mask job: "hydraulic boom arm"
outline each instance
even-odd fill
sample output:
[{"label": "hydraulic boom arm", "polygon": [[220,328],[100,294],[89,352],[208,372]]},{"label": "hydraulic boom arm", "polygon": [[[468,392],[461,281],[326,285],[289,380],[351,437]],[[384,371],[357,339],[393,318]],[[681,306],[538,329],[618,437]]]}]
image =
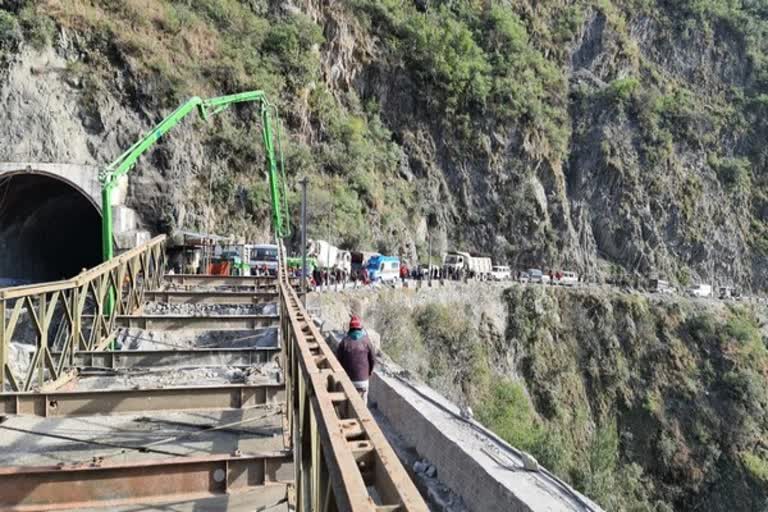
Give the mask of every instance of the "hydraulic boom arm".
[{"label": "hydraulic boom arm", "polygon": [[261,107],[262,132],[268,170],[272,206],[273,226],[277,237],[284,238],[291,233],[286,217],[287,208],[284,188],[285,182],[283,174],[282,192],[272,129],[271,110],[275,111],[277,126],[277,142],[280,161],[280,172],[284,174],[282,151],[280,137],[280,125],[276,109],[267,100],[263,91],[250,91],[237,94],[212,98],[204,100],[198,97],[193,97],[176,110],[113,162],[100,172],[99,179],[102,185],[102,241],[103,257],[106,262],[113,257],[112,211],[111,204],[112,191],[120,178],[131,170],[141,156],[164,135],[196,109],[204,120],[225,110],[233,104],[249,102],[259,102]]}]

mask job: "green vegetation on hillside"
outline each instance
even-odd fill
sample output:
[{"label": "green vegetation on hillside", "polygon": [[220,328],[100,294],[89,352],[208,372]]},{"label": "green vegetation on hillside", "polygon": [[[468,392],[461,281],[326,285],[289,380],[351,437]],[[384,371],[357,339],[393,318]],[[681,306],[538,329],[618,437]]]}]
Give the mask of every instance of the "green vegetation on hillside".
[{"label": "green vegetation on hillside", "polygon": [[[669,512],[674,510],[759,511],[768,497],[768,450],[763,441],[768,433],[768,353],[753,309],[746,307],[704,307],[685,300],[649,301],[644,297],[616,293],[572,292],[513,286],[504,295],[509,308],[507,330],[501,336],[472,321],[479,312],[463,302],[417,306],[410,315],[394,309],[378,310],[377,326],[382,334],[383,350],[400,364],[457,401],[471,405],[479,421],[518,448],[528,451],[549,469],[610,511]],[[515,354],[513,379],[503,362],[511,355]]]},{"label": "green vegetation on hillside", "polygon": [[[88,115],[97,115],[100,96],[125,94],[114,82],[113,68],[117,63],[138,87],[120,100],[130,104],[138,101],[154,122],[192,95],[209,96],[260,88],[279,106],[287,127],[285,146],[290,183],[296,188],[297,177],[308,175],[311,181],[314,236],[322,235],[346,246],[372,245],[378,241],[394,247],[412,223],[415,188],[399,179],[398,171],[403,157],[389,130],[381,123],[376,102],[363,102],[353,90],[340,96],[323,84],[319,48],[324,41],[321,27],[302,13],[276,15],[269,10],[267,1],[205,0],[190,2],[181,0],[125,1],[46,0],[41,2],[21,1],[6,9],[0,1],[0,54],[17,51],[23,40],[37,49],[50,43],[61,28],[80,34],[84,60],[70,64],[69,72],[81,85],[81,106]],[[206,131],[204,142],[212,159],[225,164],[225,172],[209,178],[201,176],[195,193],[202,204],[210,199],[219,212],[218,231],[227,232],[269,219],[265,179],[258,164],[263,158],[255,125],[259,117],[244,107],[235,120],[225,115]],[[298,194],[291,193],[292,209],[298,210]],[[323,209],[334,213],[323,216]]]}]

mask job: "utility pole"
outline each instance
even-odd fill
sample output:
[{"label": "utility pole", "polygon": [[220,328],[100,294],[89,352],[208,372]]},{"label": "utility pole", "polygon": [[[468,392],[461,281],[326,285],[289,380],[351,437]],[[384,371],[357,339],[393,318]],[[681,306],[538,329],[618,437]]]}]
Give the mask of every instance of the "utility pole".
[{"label": "utility pole", "polygon": [[307,192],[308,180],[306,176],[301,180],[302,190],[301,217],[301,236],[302,258],[302,279],[301,284],[302,298],[305,310],[306,310],[307,281],[308,277],[307,272]]},{"label": "utility pole", "polygon": [[432,280],[431,257],[431,230],[428,225],[428,258],[427,262],[428,274],[428,280],[430,287],[431,285]]}]

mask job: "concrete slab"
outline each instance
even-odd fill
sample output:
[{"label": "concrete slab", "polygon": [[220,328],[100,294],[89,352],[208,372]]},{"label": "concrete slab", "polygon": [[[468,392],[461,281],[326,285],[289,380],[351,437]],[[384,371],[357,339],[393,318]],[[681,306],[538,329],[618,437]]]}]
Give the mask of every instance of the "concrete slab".
[{"label": "concrete slab", "polygon": [[[271,406],[238,410],[137,414],[114,416],[94,416],[63,418],[41,418],[26,416],[8,417],[0,426],[0,466],[49,466],[64,463],[89,462],[95,457],[103,457],[111,463],[165,459],[174,456],[197,456],[223,454],[231,454],[238,450],[244,454],[277,451],[284,449],[282,430],[283,415],[280,407]],[[127,447],[138,447],[152,443],[153,451],[143,452]],[[217,426],[218,430],[207,430]]]},{"label": "concrete slab", "polygon": [[185,330],[173,331],[132,328],[121,329],[117,337],[118,345],[124,349],[133,350],[158,350],[212,348],[239,348],[262,347],[277,347],[279,344],[277,327],[266,327],[268,328],[241,330],[210,330],[206,331],[194,330]]},{"label": "concrete slab", "polygon": [[277,303],[253,304],[235,304],[177,303],[149,302],[143,306],[143,314],[150,315],[191,315],[198,316],[221,315],[278,315]]}]

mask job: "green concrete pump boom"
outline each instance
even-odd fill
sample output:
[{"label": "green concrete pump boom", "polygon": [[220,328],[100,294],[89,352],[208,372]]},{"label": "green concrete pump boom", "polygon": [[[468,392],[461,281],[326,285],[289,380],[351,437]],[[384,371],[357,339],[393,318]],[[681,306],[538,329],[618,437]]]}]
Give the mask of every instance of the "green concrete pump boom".
[{"label": "green concrete pump boom", "polygon": [[[258,102],[261,107],[262,132],[269,175],[274,230],[277,237],[282,238],[289,236],[290,230],[287,220],[287,198],[285,192],[284,166],[281,143],[280,122],[276,108],[269,103],[263,91],[250,91],[237,94],[212,98],[204,100],[198,97],[193,97],[182,105],[101,172],[98,177],[102,187],[102,241],[103,257],[106,262],[113,257],[112,207],[111,202],[112,192],[121,176],[125,175],[133,168],[140,156],[188,115],[196,110],[204,120],[225,110],[235,103]],[[279,177],[272,128],[272,111],[274,111],[277,125],[277,149],[280,161],[280,172],[282,176],[282,191]]]}]

